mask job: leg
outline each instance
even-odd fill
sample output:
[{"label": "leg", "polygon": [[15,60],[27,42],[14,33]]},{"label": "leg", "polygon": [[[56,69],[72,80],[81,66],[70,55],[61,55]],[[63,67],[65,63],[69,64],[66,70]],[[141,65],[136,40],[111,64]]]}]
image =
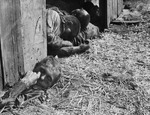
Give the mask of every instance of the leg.
[{"label": "leg", "polygon": [[89,49],[89,45],[83,44],[79,46],[67,47],[63,47],[58,51],[57,52],[58,57],[67,57],[75,54],[79,54],[84,52]]}]

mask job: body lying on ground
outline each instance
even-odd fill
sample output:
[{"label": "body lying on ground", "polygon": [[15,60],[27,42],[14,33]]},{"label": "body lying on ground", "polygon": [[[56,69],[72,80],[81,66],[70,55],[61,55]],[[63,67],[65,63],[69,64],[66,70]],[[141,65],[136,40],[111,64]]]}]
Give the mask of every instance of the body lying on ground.
[{"label": "body lying on ground", "polygon": [[[88,13],[84,10],[82,8],[80,12],[80,9],[75,10],[72,15],[69,14],[64,11],[60,11],[57,7],[53,7],[48,9],[47,10],[47,25],[48,51],[48,55],[53,55],[53,56],[57,55],[58,57],[62,57],[69,56],[76,53],[80,53],[84,52],[90,48],[88,39],[92,39],[91,38],[99,35],[99,31],[98,27],[95,26],[90,23],[89,24],[90,18],[90,17]],[[79,10],[79,15],[79,17],[78,17],[74,15],[77,11],[77,14]],[[84,25],[83,21],[81,24],[81,19],[85,20],[86,23]],[[80,16],[84,11],[83,17],[82,16]],[[83,18],[79,18],[81,17]]]},{"label": "body lying on ground", "polygon": [[[11,87],[9,87],[9,89],[5,91],[1,91],[0,94],[0,109],[2,113],[3,108],[8,107],[8,108],[12,106],[18,106],[24,103],[29,101],[30,100],[35,98],[39,98],[42,94],[43,93],[47,94],[46,93],[47,89],[51,88],[54,84],[56,84],[58,80],[59,80],[62,75],[60,64],[58,59],[52,56],[48,56],[36,64],[33,70],[34,71],[28,71],[24,76],[24,77],[19,80]],[[20,97],[22,98],[19,98]]]}]

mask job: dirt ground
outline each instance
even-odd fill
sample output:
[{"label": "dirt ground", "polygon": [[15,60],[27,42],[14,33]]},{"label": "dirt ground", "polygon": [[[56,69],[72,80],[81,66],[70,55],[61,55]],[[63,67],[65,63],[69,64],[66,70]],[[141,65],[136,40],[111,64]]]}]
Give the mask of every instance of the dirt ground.
[{"label": "dirt ground", "polygon": [[[58,83],[50,89],[48,91],[48,99],[42,103],[36,98],[29,101],[25,103],[22,102],[18,108],[14,108],[10,110],[6,110],[7,112],[0,113],[3,115],[150,115],[150,23],[149,19],[150,13],[147,8],[147,10],[142,11],[145,12],[141,15],[145,16],[144,21],[137,24],[127,24],[111,25],[109,29],[102,33],[100,38],[89,41],[91,46],[90,50],[80,55],[74,55],[67,58],[63,58],[59,59],[61,63],[62,71],[63,75]],[[133,0],[132,4],[135,8],[137,1]],[[149,9],[147,2],[145,6]],[[140,0],[144,3],[146,1]]]}]

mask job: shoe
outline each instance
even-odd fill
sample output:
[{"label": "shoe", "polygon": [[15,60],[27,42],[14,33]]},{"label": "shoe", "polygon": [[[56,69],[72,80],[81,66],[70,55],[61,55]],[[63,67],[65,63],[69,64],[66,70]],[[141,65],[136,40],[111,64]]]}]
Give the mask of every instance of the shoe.
[{"label": "shoe", "polygon": [[80,47],[78,52],[76,53],[82,53],[89,49],[90,48],[89,44],[82,44],[78,47]]}]

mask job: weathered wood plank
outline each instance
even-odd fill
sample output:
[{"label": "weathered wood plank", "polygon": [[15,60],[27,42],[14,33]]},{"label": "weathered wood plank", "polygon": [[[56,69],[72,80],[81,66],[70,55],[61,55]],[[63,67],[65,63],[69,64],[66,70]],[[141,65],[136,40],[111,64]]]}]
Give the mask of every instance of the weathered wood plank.
[{"label": "weathered wood plank", "polygon": [[111,0],[107,0],[107,26],[108,28],[111,20],[112,20],[113,8],[113,1]]},{"label": "weathered wood plank", "polygon": [[115,17],[114,15],[113,19],[117,18],[118,10],[118,0],[114,0],[114,13]]},{"label": "weathered wood plank", "polygon": [[22,27],[22,33],[24,36],[23,42],[24,60],[25,65],[24,67],[25,71],[32,70],[36,62],[39,61],[47,56],[46,31],[46,14],[44,11],[44,9],[46,5],[46,1],[44,0],[21,0],[21,10],[22,18],[21,22],[23,26]]},{"label": "weathered wood plank", "polygon": [[1,16],[2,14],[1,21],[1,42],[2,56],[3,62],[4,78],[5,83],[10,83],[8,84],[13,85],[19,78],[19,74],[23,73],[23,64],[21,60],[23,60],[22,50],[21,43],[21,39],[20,22],[20,1],[18,0],[1,0]]},{"label": "weathered wood plank", "polygon": [[117,16],[117,2],[116,1],[118,0],[111,0],[112,2],[112,7],[111,12],[112,10],[111,16],[111,20],[115,19]]},{"label": "weathered wood plank", "polygon": [[115,14],[115,0],[111,0],[112,2],[112,9],[111,20],[114,18]]},{"label": "weathered wood plank", "polygon": [[46,32],[46,13],[44,12],[46,5],[46,1],[44,0],[1,0],[0,8],[1,16],[1,42],[2,56],[2,60],[4,75],[4,80],[5,84],[8,83],[9,85],[13,85],[16,81],[17,82],[20,77],[20,75],[22,75],[29,70],[32,70],[35,63],[39,61],[47,56]]},{"label": "weathered wood plank", "polygon": [[107,14],[106,12],[107,16],[107,27],[108,27],[110,20],[110,13],[111,15],[110,10],[110,5],[111,7],[110,2],[111,1],[107,0]]},{"label": "weathered wood plank", "polygon": [[110,22],[114,19],[118,17],[118,16],[122,10],[123,6],[123,0],[107,0],[107,27],[109,27]]},{"label": "weathered wood plank", "polygon": [[118,0],[118,1],[117,5],[118,4],[117,8],[118,6],[118,11],[117,15],[119,15],[121,12],[123,8],[123,0]]}]

